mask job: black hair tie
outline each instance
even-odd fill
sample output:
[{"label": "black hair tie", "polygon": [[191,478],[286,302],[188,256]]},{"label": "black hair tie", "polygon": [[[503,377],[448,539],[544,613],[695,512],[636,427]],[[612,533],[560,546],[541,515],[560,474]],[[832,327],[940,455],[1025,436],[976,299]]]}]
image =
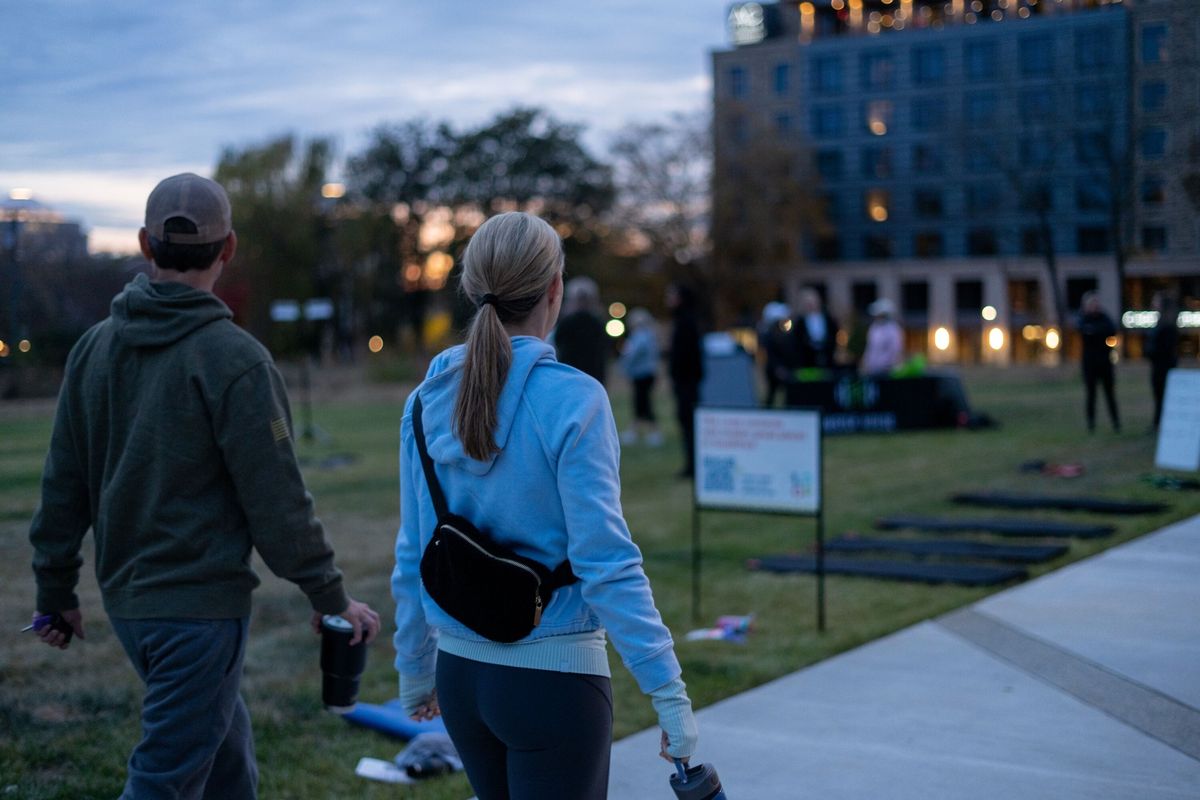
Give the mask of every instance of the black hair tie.
[{"label": "black hair tie", "polygon": [[499,303],[499,299],[495,294],[489,293],[485,293],[482,297],[479,304],[480,308],[487,305],[491,305],[498,308]]}]

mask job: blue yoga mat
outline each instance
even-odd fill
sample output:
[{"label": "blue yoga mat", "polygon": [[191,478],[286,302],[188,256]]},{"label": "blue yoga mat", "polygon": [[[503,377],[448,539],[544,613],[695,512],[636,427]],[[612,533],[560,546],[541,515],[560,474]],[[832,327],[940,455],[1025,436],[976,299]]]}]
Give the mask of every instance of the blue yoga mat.
[{"label": "blue yoga mat", "polygon": [[433,732],[445,733],[445,728],[440,716],[430,721],[415,722],[403,713],[399,700],[392,700],[382,705],[359,702],[354,710],[341,716],[348,722],[387,734],[407,741],[422,733]]}]

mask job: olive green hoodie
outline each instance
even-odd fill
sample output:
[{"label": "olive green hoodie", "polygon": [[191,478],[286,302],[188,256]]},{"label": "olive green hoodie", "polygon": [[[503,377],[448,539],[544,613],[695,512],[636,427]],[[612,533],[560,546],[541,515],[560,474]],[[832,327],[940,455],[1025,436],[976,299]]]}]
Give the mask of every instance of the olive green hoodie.
[{"label": "olive green hoodie", "polygon": [[42,502],[31,527],[39,612],[63,611],[79,606],[74,590],[81,562],[80,543],[89,526],[94,530],[97,575],[107,613],[120,618],[229,618],[249,615],[250,593],[260,582],[248,563],[255,548],[272,571],[302,588],[316,611],[337,615],[349,604],[332,553],[300,475],[292,447],[290,414],[284,384],[266,349],[231,321],[230,311],[215,295],[177,283],[154,282],[139,274],[112,303],[111,316],[85,333],[69,356],[42,482]]}]

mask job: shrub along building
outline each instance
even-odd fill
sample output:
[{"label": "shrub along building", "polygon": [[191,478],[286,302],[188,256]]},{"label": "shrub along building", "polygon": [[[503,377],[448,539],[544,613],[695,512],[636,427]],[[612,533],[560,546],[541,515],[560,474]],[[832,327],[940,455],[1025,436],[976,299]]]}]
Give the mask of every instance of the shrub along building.
[{"label": "shrub along building", "polygon": [[[758,252],[784,253],[789,292],[808,284],[817,288],[846,327],[878,297],[890,298],[899,310],[910,352],[926,352],[931,360],[1004,363],[1057,357],[1078,347],[1070,322],[1084,292],[1097,289],[1109,314],[1124,313],[1126,351],[1137,356],[1153,290],[1170,289],[1181,300],[1184,348],[1195,354],[1200,317],[1200,90],[1200,9],[1193,0],[817,0],[795,3],[736,3],[729,10],[730,49],[714,53],[714,257],[756,261]],[[776,240],[782,215],[749,213],[762,193],[754,154],[793,151],[797,166],[772,178],[801,186],[814,210],[802,226],[782,222],[791,246],[756,252],[734,246],[739,240]],[[760,263],[732,267],[763,274]]]}]

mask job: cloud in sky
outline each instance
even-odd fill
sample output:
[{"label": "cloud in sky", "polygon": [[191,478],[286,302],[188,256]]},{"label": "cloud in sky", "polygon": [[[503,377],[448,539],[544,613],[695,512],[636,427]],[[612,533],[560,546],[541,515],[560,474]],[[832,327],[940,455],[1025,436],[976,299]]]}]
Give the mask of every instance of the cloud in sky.
[{"label": "cloud in sky", "polygon": [[599,151],[610,133],[629,120],[660,118],[671,112],[706,108],[709,101],[709,50],[724,46],[724,0],[610,0],[593,4],[467,0],[418,3],[297,1],[170,3],[130,0],[115,5],[71,0],[1,0],[4,18],[0,36],[0,189],[29,185],[46,202],[98,229],[137,228],[145,195],[159,177],[184,169],[210,173],[222,148],[259,142],[283,132],[336,137],[344,151],[357,147],[366,131],[380,123],[422,116],[472,125],[516,104],[543,106],[558,118],[588,125],[588,142]]}]

